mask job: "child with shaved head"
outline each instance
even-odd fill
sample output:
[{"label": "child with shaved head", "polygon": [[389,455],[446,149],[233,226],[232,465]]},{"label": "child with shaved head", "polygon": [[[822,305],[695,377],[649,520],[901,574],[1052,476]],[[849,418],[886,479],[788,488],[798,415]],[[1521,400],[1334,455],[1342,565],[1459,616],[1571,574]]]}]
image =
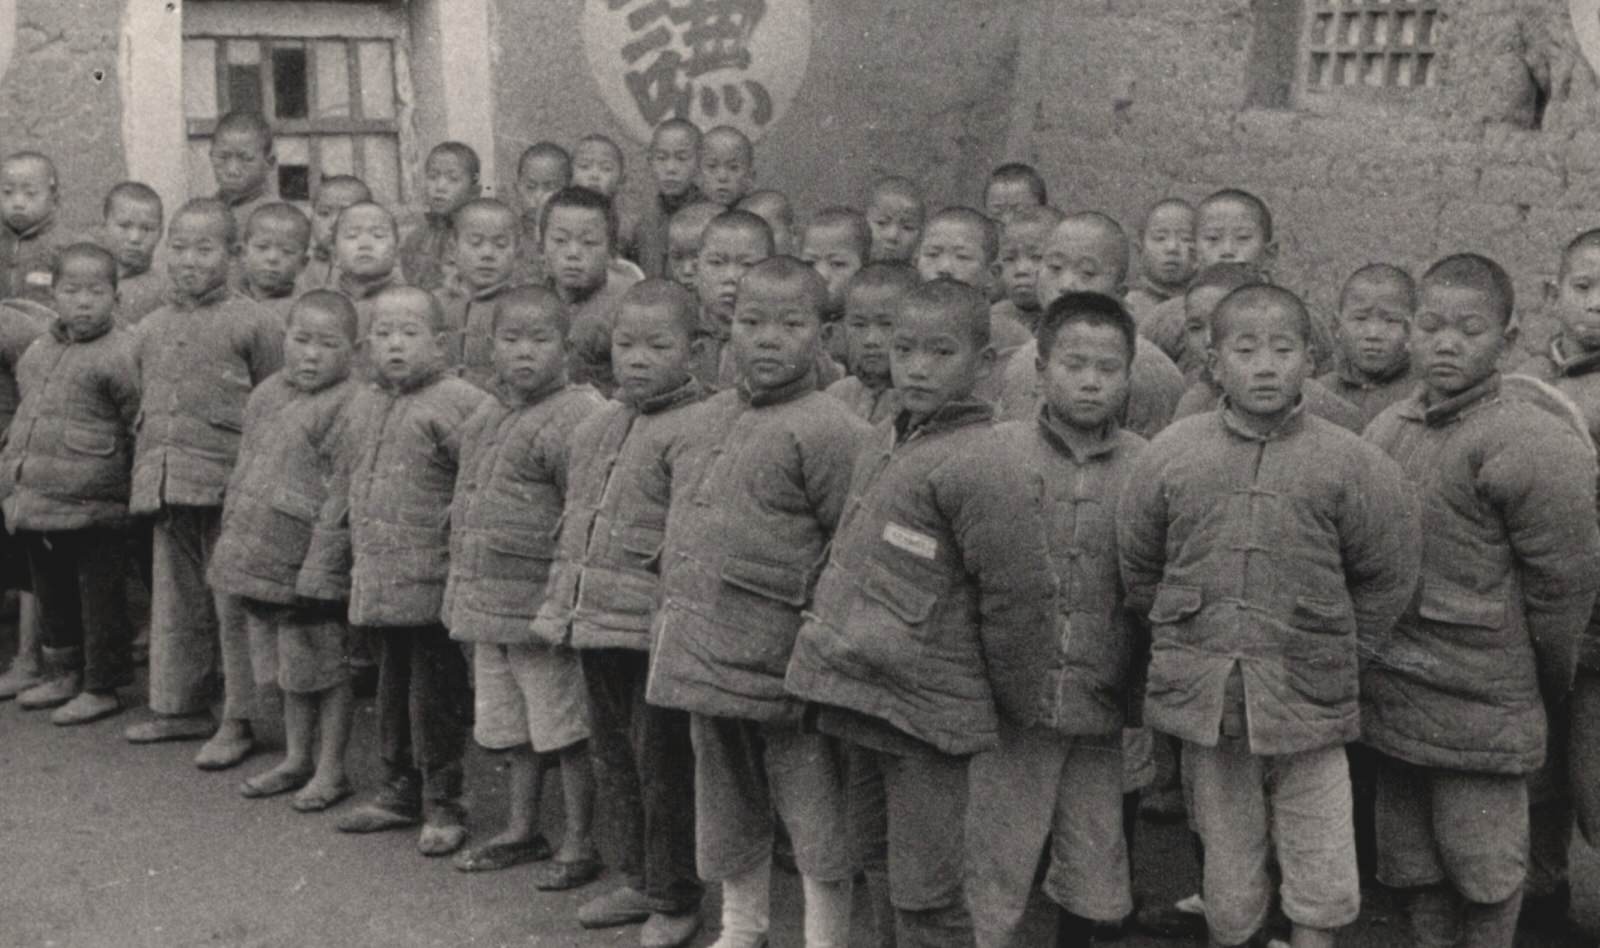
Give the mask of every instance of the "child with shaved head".
[{"label": "child with shaved head", "polygon": [[492,356],[492,323],[497,301],[518,284],[517,265],[521,233],[515,210],[492,198],[477,198],[455,212],[453,225],[457,278],[453,286],[441,295],[453,337],[448,358],[461,367],[463,379],[489,390],[495,378]]},{"label": "child with shaved head", "polygon": [[42,153],[27,151],[12,154],[0,162],[0,297],[23,297],[48,305],[52,297],[50,285],[54,254],[61,244],[60,235],[56,234],[56,215],[59,203],[59,183],[54,163]]},{"label": "child with shaved head", "polygon": [[988,300],[981,290],[941,277],[909,289],[894,322],[891,368],[901,407],[893,422],[880,424],[860,449],[846,507],[789,661],[786,686],[790,694],[817,705],[817,729],[842,743],[850,755],[852,835],[876,905],[882,906],[885,880],[899,944],[973,944],[973,930],[963,891],[969,760],[974,753],[997,747],[1002,719],[1019,728],[1040,722],[1045,686],[1044,656],[1054,647],[1055,583],[1043,530],[1042,477],[994,428],[994,407],[972,394],[980,378],[992,369]]},{"label": "child with shaved head", "polygon": [[113,186],[107,193],[102,206],[103,243],[118,261],[118,317],[126,327],[136,324],[166,301],[167,288],[165,275],[153,268],[154,255],[164,230],[164,213],[162,201],[153,189],[140,182],[125,181]]},{"label": "child with shaved head", "polygon": [[706,198],[727,208],[732,208],[752,190],[755,181],[754,146],[745,134],[733,126],[721,125],[706,132],[700,143],[698,186]]},{"label": "child with shaved head", "polygon": [[919,189],[907,178],[892,176],[877,180],[870,190],[866,204],[866,214],[872,234],[872,257],[874,261],[909,262],[913,259],[922,236],[926,210]]},{"label": "child with shaved head", "polygon": [[774,244],[771,229],[763,219],[753,213],[735,210],[725,212],[713,218],[704,228],[695,267],[695,285],[701,309],[700,333],[704,341],[701,351],[697,353],[695,375],[703,384],[713,388],[731,384],[735,377],[734,361],[728,348],[734,311],[741,280],[753,266],[772,255]]},{"label": "child with shaved head", "polygon": [[666,947],[687,942],[699,927],[703,887],[695,871],[694,762],[688,713],[644,701],[650,654],[650,625],[671,488],[670,471],[696,427],[694,408],[707,392],[690,374],[699,333],[699,307],[691,292],[665,279],[646,279],[622,296],[611,338],[617,396],[579,424],[572,436],[565,505],[555,562],[532,632],[542,641],[577,650],[587,688],[592,752],[597,762],[598,796],[616,813],[606,861],[619,876],[617,887],[584,903],[577,915],[585,929],[644,923],[641,944]]},{"label": "child with shaved head", "polygon": [[1196,273],[1195,238],[1195,208],[1181,198],[1167,198],[1155,204],[1148,212],[1139,233],[1139,284],[1127,292],[1126,302],[1137,320],[1147,319],[1154,307],[1182,293]]},{"label": "child with shaved head", "polygon": [[668,246],[663,276],[692,291],[697,290],[698,259],[704,234],[711,221],[727,210],[720,205],[709,201],[701,200],[683,207],[673,214],[667,228]]},{"label": "child with shaved head", "polygon": [[290,204],[275,202],[259,205],[250,216],[242,237],[238,283],[240,291],[286,321],[290,306],[295,296],[299,277],[307,263],[312,235],[312,223],[302,211]]},{"label": "child with shaved head", "polygon": [[1357,638],[1380,640],[1413,598],[1420,545],[1417,503],[1397,465],[1358,437],[1306,412],[1300,389],[1310,370],[1310,318],[1300,300],[1281,288],[1258,284],[1234,289],[1218,307],[1212,323],[1216,371],[1226,394],[1222,410],[1177,421],[1151,441],[1128,476],[1118,513],[1118,546],[1128,609],[1149,619],[1153,638],[1143,720],[1180,741],[1193,818],[1204,844],[1203,896],[1212,945],[1243,945],[1256,935],[1273,900],[1268,853],[1281,868],[1281,901],[1297,946],[1332,946],[1338,929],[1356,920],[1360,900],[1345,744],[1360,735]]},{"label": "child with shaved head", "polygon": [[846,354],[845,363],[850,375],[827,387],[827,392],[842,401],[860,418],[874,425],[898,413],[898,401],[895,395],[890,374],[890,344],[895,316],[906,293],[921,281],[916,271],[905,263],[871,263],[850,278],[846,288],[843,325]]},{"label": "child with shaved head", "polygon": [[775,818],[788,829],[804,888],[806,944],[812,948],[845,948],[849,934],[850,884],[854,869],[847,832],[844,759],[836,741],[801,725],[801,703],[784,692],[783,681],[791,647],[809,604],[815,573],[846,505],[851,469],[868,427],[836,400],[817,390],[816,367],[827,287],[813,269],[792,257],[773,257],[757,263],[739,280],[729,345],[737,365],[737,384],[693,409],[693,431],[671,468],[671,498],[663,553],[661,604],[652,629],[654,648],[646,698],[653,704],[688,711],[694,740],[698,867],[701,878],[723,884],[722,932],[717,948],[752,948],[766,941]]},{"label": "child with shaved head", "polygon": [[697,183],[700,162],[702,137],[699,128],[686,119],[674,117],[661,122],[654,131],[647,152],[648,163],[655,186],[654,196],[639,224],[639,265],[649,277],[672,277],[667,265],[669,223],[679,211],[705,199]]},{"label": "child with shaved head", "polygon": [[1417,383],[1406,342],[1417,299],[1415,282],[1405,270],[1389,264],[1373,263],[1358,269],[1347,279],[1340,293],[1338,314],[1334,332],[1334,369],[1318,376],[1316,380],[1357,409],[1362,429],[1388,406],[1409,396]]},{"label": "child with shaved head", "polygon": [[430,290],[439,288],[454,276],[452,217],[458,208],[481,194],[481,163],[477,152],[467,144],[456,141],[446,141],[434,146],[428,154],[423,171],[423,195],[425,209],[423,222],[402,239],[398,256],[401,271],[408,284]]},{"label": "child with shaved head", "polygon": [[796,220],[793,207],[786,195],[779,191],[767,189],[753,192],[738,202],[737,209],[749,211],[765,219],[774,234],[775,254],[792,254],[804,257],[804,253],[794,254]]},{"label": "child with shaved head", "polygon": [[311,223],[312,235],[309,259],[296,284],[296,295],[315,289],[336,289],[338,272],[335,257],[335,227],[339,214],[352,204],[372,201],[370,189],[361,179],[350,175],[331,175],[321,178],[312,205]]}]

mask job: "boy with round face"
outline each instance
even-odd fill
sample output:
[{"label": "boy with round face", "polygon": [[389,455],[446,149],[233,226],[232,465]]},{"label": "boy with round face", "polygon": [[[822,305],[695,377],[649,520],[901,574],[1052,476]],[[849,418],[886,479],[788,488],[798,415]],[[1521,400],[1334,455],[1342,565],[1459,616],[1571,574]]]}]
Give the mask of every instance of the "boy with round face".
[{"label": "boy with round face", "polygon": [[1415,283],[1407,272],[1389,264],[1370,264],[1356,271],[1347,280],[1341,292],[1334,341],[1337,347],[1335,369],[1318,377],[1318,381],[1356,407],[1361,414],[1364,427],[1384,409],[1409,395],[1414,384],[1408,347],[1409,326],[1417,305]]},{"label": "boy with round face", "polygon": [[338,290],[355,304],[359,319],[357,342],[356,372],[357,378],[365,378],[370,368],[367,352],[368,336],[372,320],[374,298],[384,290],[400,283],[397,261],[399,239],[395,221],[387,209],[373,202],[359,202],[346,208],[337,218],[334,233],[334,257],[338,275]]},{"label": "boy with round face", "polygon": [[[133,743],[211,737],[194,758],[201,769],[222,769],[237,764],[253,750],[250,656],[238,597],[210,592],[204,579],[221,519],[224,492],[238,452],[246,401],[252,389],[282,366],[283,319],[227,286],[238,240],[230,207],[216,199],[190,200],[175,216],[168,231],[166,252],[174,300],[147,316],[136,339],[144,401],[135,449],[130,513],[158,516],[154,529],[150,664],[152,720],[130,727],[124,734]],[[224,678],[224,705],[220,727],[210,714],[211,681],[218,670]]]},{"label": "boy with round face", "polygon": [[244,234],[239,271],[239,289],[246,295],[286,318],[298,279],[307,262],[312,233],[311,222],[299,209],[288,203],[261,204],[251,215]]},{"label": "boy with round face", "polygon": [[803,231],[799,256],[802,261],[812,266],[824,280],[828,288],[828,313],[835,318],[842,313],[844,306],[844,291],[851,277],[865,265],[870,256],[871,233],[865,219],[860,213],[848,208],[828,208],[818,213]]},{"label": "boy with round face", "polygon": [[576,650],[587,689],[592,751],[597,761],[598,796],[617,808],[616,825],[628,829],[607,858],[618,885],[584,903],[577,914],[583,928],[600,928],[643,923],[640,944],[666,946],[685,944],[699,928],[702,887],[694,868],[694,757],[688,713],[642,701],[649,668],[649,628],[657,580],[651,560],[658,550],[672,488],[668,461],[699,428],[693,414],[705,391],[690,376],[699,313],[692,293],[664,279],[646,279],[623,294],[612,333],[612,359],[617,381],[616,397],[585,419],[570,438],[566,503],[555,564],[533,630],[536,639]]},{"label": "boy with round face", "polygon": [[1055,229],[1065,217],[1060,212],[1046,206],[1020,210],[1003,229],[998,262],[998,280],[1005,299],[994,308],[1008,318],[1018,322],[1030,332],[1044,310],[1038,281],[1043,267],[1044,251]]},{"label": "boy with round face", "polygon": [[[499,556],[496,551],[554,535],[561,521],[572,432],[602,401],[590,388],[566,385],[567,321],[564,303],[546,287],[521,287],[502,295],[494,304],[492,324],[493,393],[466,422],[462,435],[462,470],[452,503],[451,564],[444,618],[455,640],[472,643],[476,742],[508,763],[509,813],[503,831],[457,855],[454,866],[468,872],[499,870],[525,861],[549,859],[534,878],[535,887],[546,891],[573,888],[591,881],[601,869],[591,829],[595,792],[582,671],[573,652],[534,640],[530,624],[549,578],[549,559]],[[560,847],[554,853],[540,831],[542,785],[549,770],[560,768],[566,826]]]},{"label": "boy with round face", "polygon": [[711,221],[726,210],[721,205],[708,201],[699,201],[682,208],[672,215],[668,228],[667,277],[688,289],[693,290],[697,288],[698,259],[705,230]]},{"label": "boy with round face", "polygon": [[1014,214],[1025,207],[1048,205],[1047,189],[1042,176],[1030,165],[1019,163],[1009,163],[996,168],[991,174],[984,193],[984,211],[988,216],[1004,225],[1008,223]]},{"label": "boy with round face", "polygon": [[668,262],[670,223],[679,210],[705,199],[697,184],[701,153],[701,133],[693,123],[680,118],[670,118],[656,127],[647,151],[647,158],[655,188],[653,199],[648,204],[637,228],[637,262],[646,275],[672,277]]},{"label": "boy with round face", "polygon": [[46,680],[16,696],[23,710],[56,708],[50,719],[57,725],[79,725],[114,714],[123,708],[116,689],[129,681],[128,648],[131,639],[124,587],[128,541],[128,470],[134,418],[138,411],[138,381],[131,337],[114,328],[117,297],[117,265],[111,254],[96,244],[70,244],[57,257],[53,287],[56,325],[31,345],[15,367],[21,398],[1,457],[5,458],[3,481],[5,524],[26,561],[45,634]]},{"label": "boy with round face", "polygon": [[708,388],[730,383],[736,376],[733,361],[722,354],[729,338],[741,281],[746,273],[759,262],[771,256],[773,244],[770,230],[764,220],[747,212],[731,211],[714,218],[705,228],[696,267],[696,285],[702,313],[701,330],[707,338],[695,376]]},{"label": "boy with round face", "polygon": [[221,536],[207,576],[213,588],[240,597],[251,644],[251,664],[258,687],[279,689],[283,693],[286,754],[277,765],[242,782],[239,793],[248,798],[265,798],[296,791],[291,804],[300,812],[320,812],[351,793],[344,759],[352,722],[352,691],[345,657],[349,635],[339,605],[310,603],[300,592],[308,576],[318,579],[317,595],[343,596],[338,583],[328,583],[327,565],[307,555],[312,549],[312,523],[300,519],[290,523],[274,505],[289,490],[312,510],[326,501],[332,472],[330,436],[355,387],[349,383],[358,317],[350,301],[332,291],[313,291],[297,299],[287,316],[284,369],[254,391],[246,411],[245,435],[225,506]]},{"label": "boy with round face", "polygon": [[[995,356],[990,341],[987,313],[979,320],[962,310],[962,294],[947,289],[940,291],[952,300],[935,306],[918,296],[908,297],[899,307],[891,340],[891,373],[900,404],[912,427],[927,419],[949,402],[970,398],[976,385],[992,371]],[[942,287],[948,277],[937,277]]]},{"label": "boy with round face", "polygon": [[742,132],[731,126],[718,126],[705,133],[701,143],[698,186],[706,198],[727,208],[731,208],[752,190],[755,179],[753,144]]},{"label": "boy with round face", "polygon": [[1003,425],[1027,469],[1041,472],[1051,560],[1072,618],[1072,632],[1055,647],[1048,727],[1007,733],[998,750],[974,758],[971,776],[974,797],[990,804],[970,814],[971,904],[975,928],[984,944],[1017,944],[1041,855],[1049,861],[1043,892],[1059,906],[1058,946],[1090,945],[1095,923],[1119,924],[1132,910],[1128,841],[1123,830],[1123,756],[1119,745],[1127,717],[1118,696],[1133,686],[1134,634],[1124,617],[1116,559],[1116,504],[1145,439],[1119,429],[1117,422],[1128,393],[1136,331],[1132,320],[1117,300],[1100,294],[1073,293],[1057,298],[1042,316],[1037,334],[1043,406],[1035,419]]},{"label": "boy with round face", "polygon": [[866,216],[872,233],[871,254],[873,261],[910,262],[914,257],[922,235],[925,216],[925,207],[917,187],[908,179],[897,177],[882,178],[874,184],[868,198]]},{"label": "boy with round face", "polygon": [[1146,317],[1155,306],[1182,293],[1197,272],[1195,247],[1196,213],[1191,205],[1179,198],[1169,198],[1159,202],[1151,208],[1141,229],[1139,242],[1140,272],[1139,285],[1127,293],[1127,303],[1137,319]]},{"label": "boy with round face", "polygon": [[114,186],[107,194],[103,206],[104,243],[117,259],[119,274],[119,318],[124,326],[131,326],[163,303],[166,290],[164,276],[153,269],[154,254],[164,231],[164,216],[162,203],[155,191],[142,183],[127,181]]},{"label": "boy with round face", "polygon": [[[1422,499],[1422,594],[1364,665],[1362,740],[1377,752],[1378,881],[1405,889],[1412,938],[1419,943],[1457,938],[1487,945],[1511,945],[1523,902],[1530,842],[1528,776],[1546,765],[1552,733],[1547,710],[1591,694],[1592,683],[1571,695],[1579,666],[1592,669],[1593,651],[1586,654],[1600,552],[1594,509],[1595,460],[1591,443],[1527,390],[1534,382],[1500,374],[1496,365],[1516,334],[1512,281],[1498,263],[1474,253],[1443,258],[1423,273],[1409,347],[1422,384],[1413,396],[1386,409],[1367,429],[1366,438],[1395,458]],[[1457,818],[1429,819],[1443,807]]]},{"label": "boy with round face", "polygon": [[520,219],[520,245],[517,267],[520,282],[530,285],[542,284],[548,277],[544,270],[540,224],[545,205],[553,195],[572,183],[572,158],[565,149],[553,142],[541,141],[527,148],[520,157],[515,187],[516,203]]},{"label": "boy with round face", "polygon": [[925,281],[943,278],[955,280],[987,292],[993,283],[995,264],[999,252],[1000,232],[993,220],[970,208],[955,207],[941,210],[929,220],[917,250],[916,266]]},{"label": "boy with round face", "polygon": [[[592,134],[580,139],[573,153],[572,164],[572,184],[590,189],[604,196],[611,201],[618,222],[614,256],[620,261],[638,263],[640,255],[640,220],[633,212],[622,188],[626,179],[624,155],[619,146],[606,135]],[[643,271],[632,274],[637,278],[642,278]]]},{"label": "boy with round face", "polygon": [[209,157],[217,188],[216,196],[231,209],[237,229],[242,232],[251,214],[260,204],[275,200],[274,179],[276,164],[271,126],[259,112],[235,111],[219,119],[210,144]]},{"label": "boy with round face", "polygon": [[438,144],[430,151],[424,167],[423,195],[425,207],[424,222],[402,240],[399,252],[401,274],[409,285],[431,290],[441,287],[454,275],[452,216],[460,207],[481,194],[480,161],[475,150],[462,142],[449,141]]},{"label": "boy with round face", "polygon": [[592,384],[609,397],[613,384],[610,363],[610,330],[617,300],[638,278],[613,266],[617,221],[609,201],[601,194],[575,185],[559,192],[547,203],[541,229],[546,272],[550,285],[571,310],[572,363],[569,368],[569,379],[575,384]]},{"label": "boy with round face", "polygon": [[37,152],[21,152],[8,156],[0,165],[0,223],[4,230],[0,253],[0,296],[17,296],[48,304],[51,296],[50,289],[51,258],[58,244],[55,229],[59,192],[56,170],[49,158]]},{"label": "boy with round face", "polygon": [[846,347],[845,362],[850,374],[827,388],[827,392],[845,403],[857,416],[874,425],[898,411],[899,403],[893,393],[889,351],[895,317],[904,294],[921,280],[915,271],[905,264],[878,263],[869,265],[852,277],[846,290],[843,325]]},{"label": "boy with round face", "polygon": [[334,258],[335,226],[340,213],[353,204],[372,201],[372,196],[366,184],[360,179],[350,175],[333,175],[321,179],[313,204],[311,219],[312,236],[309,260],[296,285],[297,295],[315,289],[332,289],[337,285],[337,271]]},{"label": "boy with round face", "polygon": [[492,364],[493,337],[491,327],[497,303],[515,283],[520,230],[517,214],[508,206],[494,199],[479,198],[465,205],[456,212],[453,228],[456,241],[457,285],[444,299],[447,323],[461,338],[452,341],[451,361],[462,366],[462,377],[480,387],[490,387],[495,377]]},{"label": "boy with round face", "polygon": [[774,255],[794,255],[795,232],[795,215],[788,198],[781,192],[768,189],[753,192],[738,202],[737,209],[748,211],[762,217],[768,224],[774,236]]}]

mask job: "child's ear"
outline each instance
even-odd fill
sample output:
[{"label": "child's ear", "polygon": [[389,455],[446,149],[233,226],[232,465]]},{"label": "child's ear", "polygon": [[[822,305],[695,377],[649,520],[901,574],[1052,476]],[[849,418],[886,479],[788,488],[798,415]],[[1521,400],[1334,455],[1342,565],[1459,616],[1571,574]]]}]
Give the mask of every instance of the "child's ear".
[{"label": "child's ear", "polygon": [[1560,296],[1560,289],[1558,281],[1550,279],[1546,279],[1542,285],[1542,292],[1544,303],[1548,306],[1554,306]]},{"label": "child's ear", "polygon": [[1263,271],[1270,272],[1271,267],[1275,264],[1279,249],[1279,244],[1274,240],[1266,243],[1262,250],[1260,264]]},{"label": "child's ear", "polygon": [[978,380],[985,380],[991,375],[997,360],[997,355],[994,348],[991,344],[985,346],[978,356],[976,376]]},{"label": "child's ear", "polygon": [[696,334],[690,339],[689,346],[689,352],[692,358],[697,361],[703,359],[706,353],[709,341],[709,337],[702,334]]},{"label": "child's ear", "polygon": [[1509,318],[1503,333],[1504,343],[1507,347],[1514,346],[1521,332],[1520,320],[1516,314],[1512,314]]}]

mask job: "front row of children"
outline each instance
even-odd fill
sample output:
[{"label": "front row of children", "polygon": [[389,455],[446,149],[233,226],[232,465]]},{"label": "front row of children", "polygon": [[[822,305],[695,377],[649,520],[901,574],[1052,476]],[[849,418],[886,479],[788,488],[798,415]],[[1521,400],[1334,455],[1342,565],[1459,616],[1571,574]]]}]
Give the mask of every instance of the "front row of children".
[{"label": "front row of children", "polygon": [[[1376,754],[1379,878],[1404,890],[1417,944],[1509,945],[1522,894],[1529,841],[1527,777],[1545,763],[1549,708],[1593,700],[1593,649],[1579,656],[1600,579],[1594,452],[1547,388],[1497,372],[1515,327],[1510,281],[1489,259],[1449,256],[1422,277],[1405,338],[1419,388],[1378,413],[1363,439],[1309,410],[1314,322],[1298,297],[1258,280],[1237,280],[1205,314],[1206,377],[1220,404],[1180,419],[1149,442],[1122,427],[1142,343],[1110,280],[1059,270],[1041,278],[1032,356],[1040,401],[1029,417],[1001,424],[979,389],[997,368],[988,294],[938,271],[919,283],[896,263],[868,267],[840,294],[811,265],[784,255],[739,262],[725,308],[728,388],[711,395],[694,376],[709,341],[695,296],[662,279],[620,293],[609,331],[608,402],[571,378],[601,363],[574,353],[582,315],[557,285],[485,293],[481,388],[457,377],[465,346],[434,294],[373,279],[370,294],[305,293],[279,319],[228,289],[234,218],[219,201],[186,204],[170,228],[174,297],[131,332],[115,325],[118,259],[87,243],[60,253],[52,279],[57,319],[17,367],[22,403],[0,456],[5,521],[23,540],[66,706],[80,720],[105,714],[122,682],[122,552],[131,514],[156,514],[153,718],[129,736],[210,735],[199,763],[230,764],[248,750],[250,683],[283,691],[287,754],[240,789],[321,811],[348,796],[349,635],[377,642],[381,788],[338,823],[350,833],[420,825],[419,849],[472,872],[538,860],[537,887],[569,890],[615,867],[622,883],[579,911],[586,927],[644,922],[642,945],[682,945],[698,929],[703,880],[722,884],[721,948],[764,944],[775,831],[786,829],[803,882],[805,944],[844,947],[859,869],[885,945],[1013,945],[1042,858],[1064,945],[1082,945],[1132,908],[1123,808],[1122,728],[1142,722],[1178,740],[1204,859],[1204,905],[1215,945],[1257,939],[1277,898],[1297,946],[1329,945],[1360,907],[1346,744],[1360,737]],[[506,757],[512,804],[502,832],[466,847],[462,759],[469,717],[477,743]],[[1543,374],[1594,420],[1600,396],[1584,372],[1599,336],[1575,301]],[[1377,374],[1393,372],[1382,272],[1347,287],[1348,331]],[[820,390],[825,312],[843,295],[851,363],[875,391],[866,411]],[[540,835],[539,788],[559,770],[567,827],[557,847]],[[1557,292],[1581,297],[1600,239],[1576,241]],[[737,210],[707,232],[700,270],[716,274],[717,233],[763,224]],[[215,642],[228,691],[220,727],[205,708]],[[571,214],[571,280],[585,277],[586,218]],[[615,841],[594,838],[595,800],[617,810]],[[1082,215],[1058,226],[1093,243],[1104,228]],[[1593,830],[1593,804],[1579,797],[1580,826]],[[1573,760],[1595,756],[1575,734]]]}]

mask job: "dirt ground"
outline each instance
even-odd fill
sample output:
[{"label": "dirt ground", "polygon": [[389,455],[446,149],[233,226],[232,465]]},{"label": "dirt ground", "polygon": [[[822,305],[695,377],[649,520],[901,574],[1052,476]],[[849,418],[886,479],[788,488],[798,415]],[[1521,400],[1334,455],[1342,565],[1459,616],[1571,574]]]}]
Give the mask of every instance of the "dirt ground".
[{"label": "dirt ground", "polygon": [[[85,728],[61,729],[8,703],[0,707],[0,948],[187,948],[194,945],[238,948],[386,948],[530,946],[620,946],[637,944],[637,928],[585,933],[574,922],[575,908],[610,884],[606,879],[573,893],[545,894],[532,889],[527,867],[470,876],[416,854],[411,831],[352,838],[332,829],[338,810],[318,815],[298,815],[283,800],[249,801],[235,793],[241,777],[267,766],[267,757],[253,759],[234,772],[207,775],[191,766],[194,743],[133,747],[120,739],[121,728],[145,715],[142,707]],[[1195,887],[1195,870],[1179,829],[1144,823],[1137,859],[1137,887],[1149,898],[1176,898]],[[504,811],[503,782],[487,755],[474,751],[469,766],[471,828],[480,835],[491,833]],[[1381,948],[1404,944],[1395,916],[1380,900],[1369,900],[1361,921],[1341,943],[1358,948]],[[799,948],[798,883],[780,872],[774,885],[773,948]],[[1591,925],[1600,924],[1600,858],[1580,847],[1574,870],[1579,915]],[[358,787],[371,788],[376,772],[373,707],[359,706],[354,755]],[[1134,936],[1117,943],[1128,948],[1186,944]],[[858,908],[855,945],[867,945],[864,914]],[[551,836],[559,832],[558,812],[549,818]],[[708,931],[694,945],[712,941]],[[1049,944],[1042,934],[1029,943]]]}]

